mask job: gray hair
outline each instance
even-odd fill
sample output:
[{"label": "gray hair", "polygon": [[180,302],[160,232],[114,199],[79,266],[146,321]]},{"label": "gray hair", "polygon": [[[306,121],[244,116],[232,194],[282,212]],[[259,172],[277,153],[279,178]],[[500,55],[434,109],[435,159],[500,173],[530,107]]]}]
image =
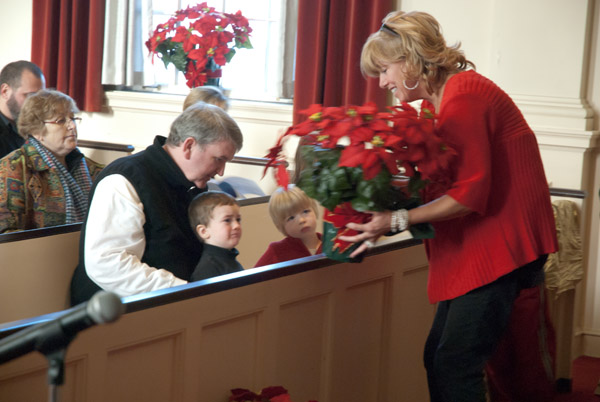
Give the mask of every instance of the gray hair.
[{"label": "gray hair", "polygon": [[220,107],[202,102],[197,102],[189,107],[175,119],[171,126],[169,135],[166,142],[170,146],[178,146],[187,138],[192,137],[202,147],[206,145],[222,141],[228,141],[235,145],[237,151],[241,150],[243,143],[243,136],[236,122]]}]

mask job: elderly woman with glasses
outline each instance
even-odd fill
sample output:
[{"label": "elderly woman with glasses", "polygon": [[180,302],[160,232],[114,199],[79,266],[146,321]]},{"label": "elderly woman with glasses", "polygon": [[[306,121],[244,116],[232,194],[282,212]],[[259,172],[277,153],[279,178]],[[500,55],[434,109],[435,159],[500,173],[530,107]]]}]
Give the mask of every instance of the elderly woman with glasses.
[{"label": "elderly woman with glasses", "polygon": [[83,221],[88,208],[88,196],[93,180],[103,167],[87,158],[77,148],[77,122],[82,119],[74,116],[79,111],[74,101],[68,96],[56,90],[42,90],[27,98],[22,108],[18,122],[18,131],[26,140],[25,144],[0,160],[0,233],[53,226]]}]

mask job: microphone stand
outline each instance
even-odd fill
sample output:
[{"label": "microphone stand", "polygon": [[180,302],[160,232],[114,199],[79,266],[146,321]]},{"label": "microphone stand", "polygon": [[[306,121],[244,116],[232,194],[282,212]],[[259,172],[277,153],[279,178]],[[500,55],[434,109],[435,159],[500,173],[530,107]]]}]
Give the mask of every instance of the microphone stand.
[{"label": "microphone stand", "polygon": [[55,322],[49,329],[48,335],[38,344],[36,348],[40,353],[44,354],[48,362],[48,368],[49,402],[59,402],[59,387],[64,384],[65,362],[66,350],[71,341],[74,339],[77,333],[67,334],[59,323]]},{"label": "microphone stand", "polygon": [[66,347],[52,353],[47,354],[46,357],[48,361],[48,371],[49,397],[48,402],[59,402],[59,386],[64,385],[64,363],[66,352]]}]

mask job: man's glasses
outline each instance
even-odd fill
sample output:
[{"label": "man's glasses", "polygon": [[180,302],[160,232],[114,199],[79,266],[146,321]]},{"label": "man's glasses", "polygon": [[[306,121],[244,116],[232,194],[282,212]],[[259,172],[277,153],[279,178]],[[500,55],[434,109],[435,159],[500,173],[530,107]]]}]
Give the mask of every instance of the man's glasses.
[{"label": "man's glasses", "polygon": [[42,121],[45,123],[62,125],[68,128],[70,124],[71,123],[72,123],[76,126],[82,119],[81,117],[65,117],[67,118],[63,118],[52,121]]}]

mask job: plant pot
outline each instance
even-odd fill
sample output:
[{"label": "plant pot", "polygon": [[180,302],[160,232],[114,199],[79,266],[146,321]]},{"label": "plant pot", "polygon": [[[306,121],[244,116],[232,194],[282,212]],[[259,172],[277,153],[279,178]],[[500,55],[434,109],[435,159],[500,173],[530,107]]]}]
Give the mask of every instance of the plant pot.
[{"label": "plant pot", "polygon": [[365,223],[369,215],[355,211],[347,205],[341,208],[337,207],[333,212],[325,209],[323,220],[323,226],[322,251],[328,258],[342,262],[361,262],[363,258],[364,253],[354,258],[350,257],[350,254],[359,247],[361,243],[349,243],[338,240],[338,236],[344,235],[351,236],[360,233],[347,228],[345,224],[350,222],[361,223]]},{"label": "plant pot", "polygon": [[222,70],[220,66],[216,64],[213,58],[209,58],[207,64],[206,63],[207,73],[206,72],[207,80],[205,85],[209,85],[219,87],[220,85],[220,79],[222,75]]}]

